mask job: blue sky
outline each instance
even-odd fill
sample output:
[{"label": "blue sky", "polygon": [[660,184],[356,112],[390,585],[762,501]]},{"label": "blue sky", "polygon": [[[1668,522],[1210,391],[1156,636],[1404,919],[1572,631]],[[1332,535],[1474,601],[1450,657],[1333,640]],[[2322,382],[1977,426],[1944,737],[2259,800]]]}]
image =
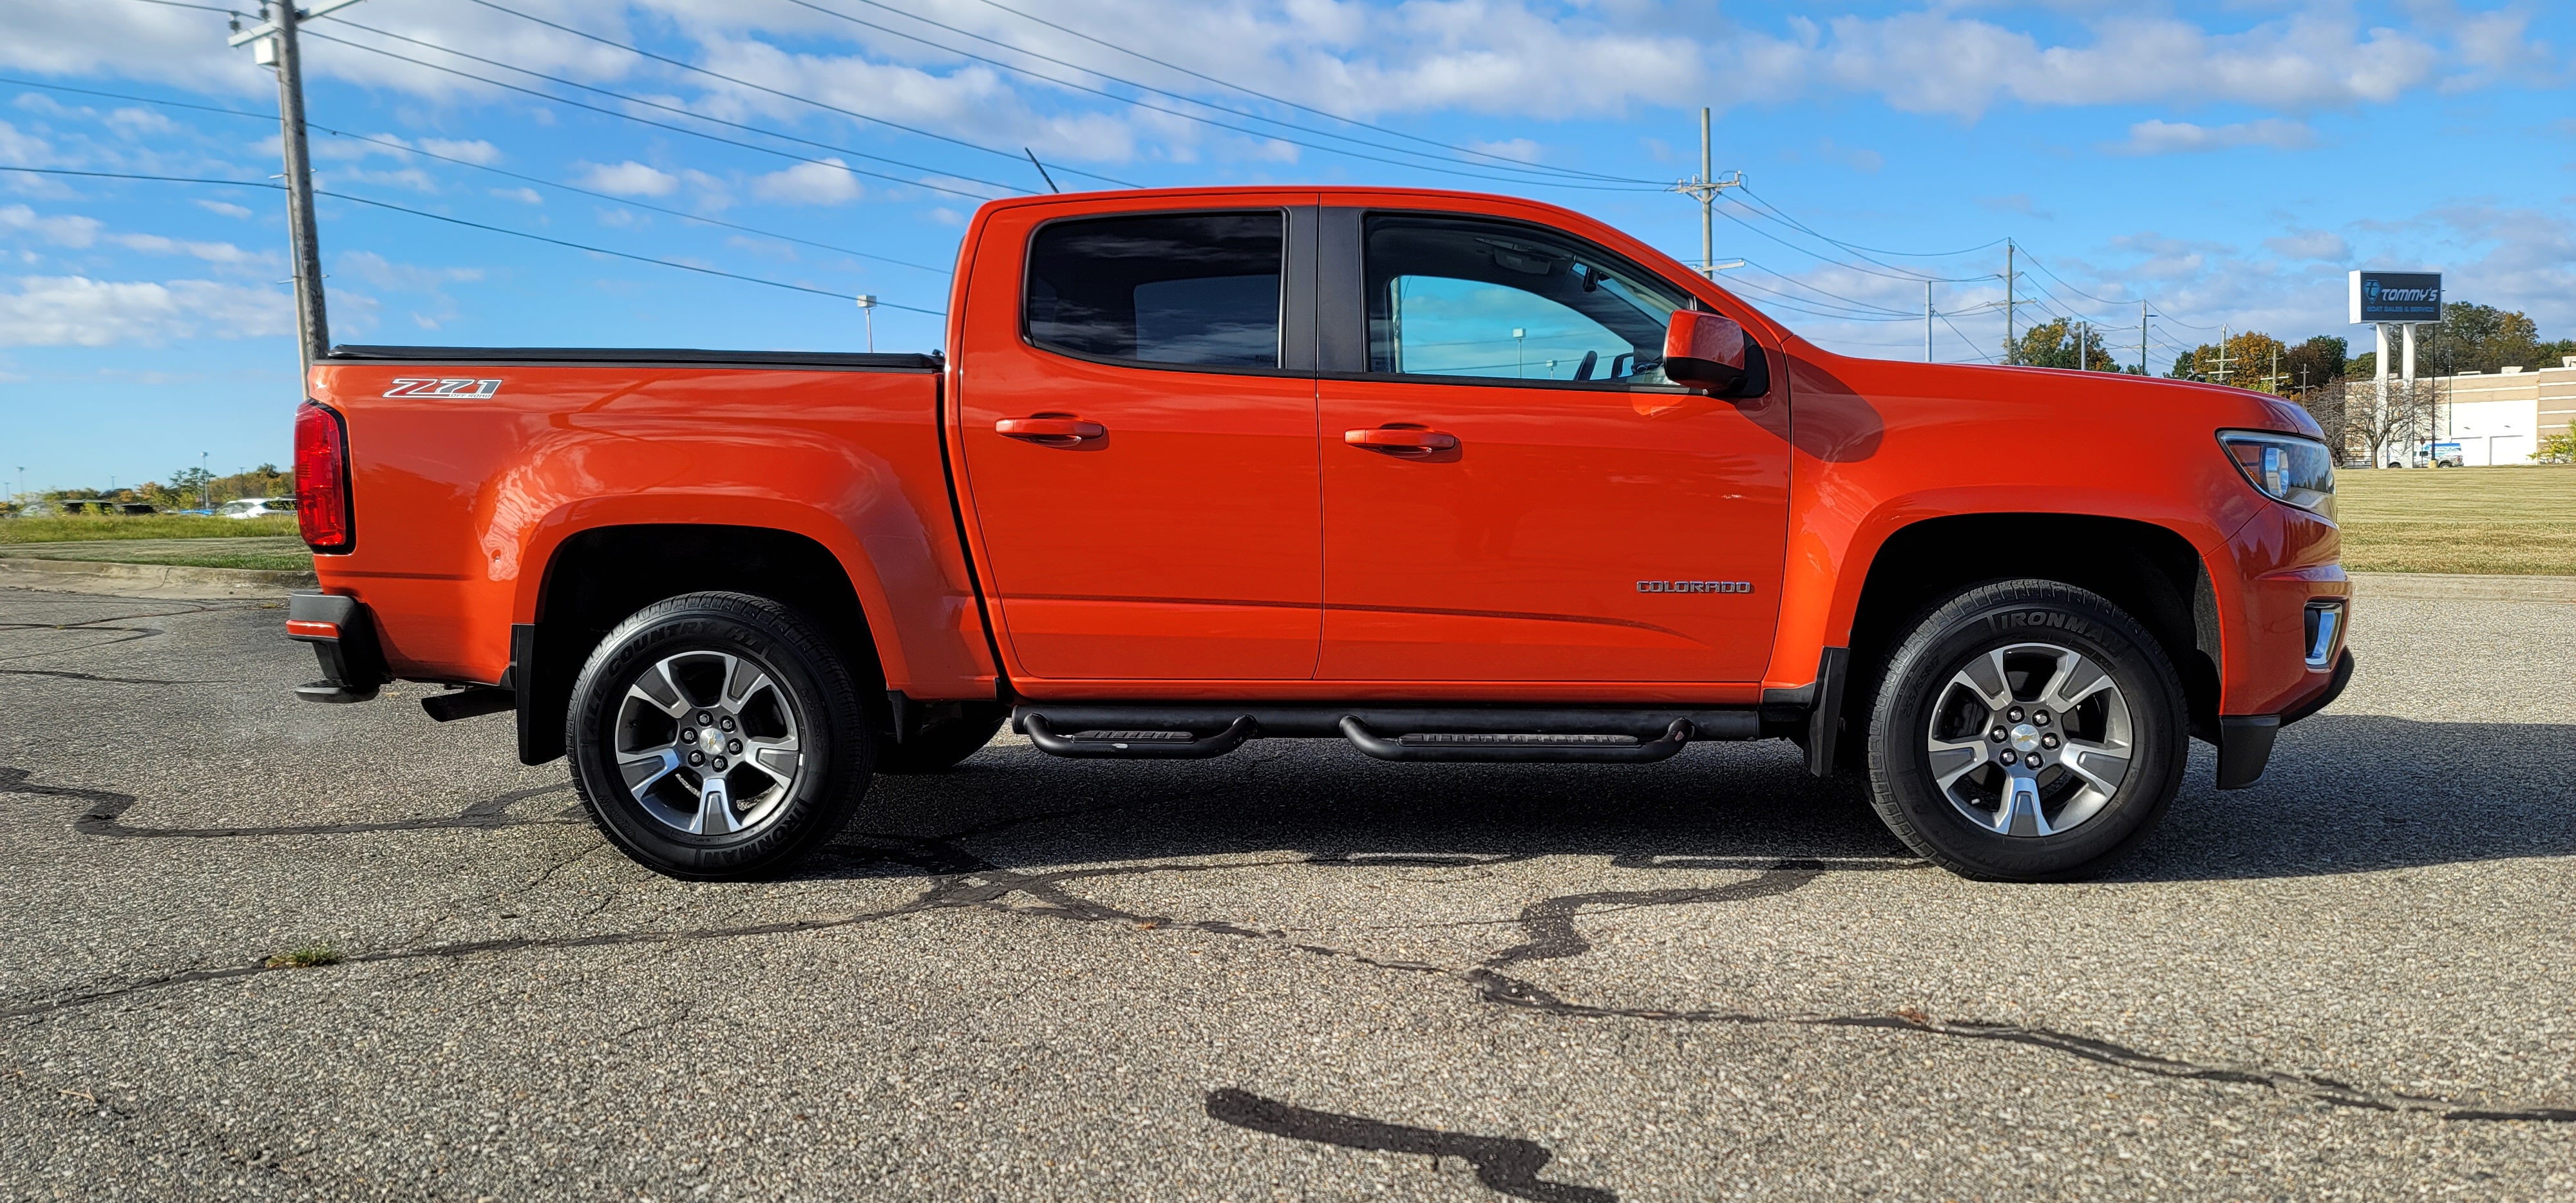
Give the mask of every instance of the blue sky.
[{"label": "blue sky", "polygon": [[[1697,108],[1716,108],[1716,165],[1750,182],[1720,207],[1717,254],[1740,293],[1829,348],[1920,359],[1924,276],[1935,279],[1935,357],[1970,362],[1999,350],[2005,237],[2019,244],[2037,314],[2089,317],[2133,360],[2143,299],[2154,369],[2221,326],[2344,336],[2343,275],[2350,267],[2440,268],[2454,297],[2529,310],[2548,339],[2576,334],[2576,11],[2538,3],[1980,3],[1801,5],[1511,0],[1073,0],[367,0],[313,24],[308,56],[313,144],[324,190],[599,248],[935,311],[965,215],[982,199],[1043,188],[1028,148],[1069,188],[1252,182],[1366,182],[1475,188],[1536,197],[1594,213],[1688,259],[1699,254],[1697,206],[1656,187],[1697,169]],[[131,483],[207,459],[218,471],[285,458],[296,373],[282,203],[273,190],[0,172],[0,488]],[[338,342],[860,349],[866,335],[851,301],[598,255],[329,198],[319,220]],[[226,45],[223,13],[145,0],[17,0],[0,70],[1,165],[265,182],[278,171],[273,78]],[[938,318],[888,307],[875,316],[879,349],[937,346]]]}]

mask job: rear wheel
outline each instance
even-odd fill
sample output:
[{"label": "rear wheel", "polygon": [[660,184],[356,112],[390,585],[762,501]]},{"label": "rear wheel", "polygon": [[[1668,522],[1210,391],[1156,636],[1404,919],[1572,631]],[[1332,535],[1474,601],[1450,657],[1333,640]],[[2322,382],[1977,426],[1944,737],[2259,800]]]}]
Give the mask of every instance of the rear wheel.
[{"label": "rear wheel", "polygon": [[1970,589],[1927,613],[1888,661],[1870,717],[1868,752],[1873,804],[1890,829],[1913,850],[1965,876],[2014,881],[2067,880],[2096,874],[2125,855],[2151,832],[2177,790],[2188,750],[2184,695],[2175,672],[2153,640],[2127,614],[2095,594],[2049,581],[2008,581]]},{"label": "rear wheel", "polygon": [[856,691],[827,637],[794,611],[774,601],[740,594],[702,592],[657,602],[624,621],[594,651],[575,685],[565,733],[576,787],[603,833],[633,859],[669,876],[694,879],[748,879],[780,872],[845,828],[869,779],[871,757]]}]

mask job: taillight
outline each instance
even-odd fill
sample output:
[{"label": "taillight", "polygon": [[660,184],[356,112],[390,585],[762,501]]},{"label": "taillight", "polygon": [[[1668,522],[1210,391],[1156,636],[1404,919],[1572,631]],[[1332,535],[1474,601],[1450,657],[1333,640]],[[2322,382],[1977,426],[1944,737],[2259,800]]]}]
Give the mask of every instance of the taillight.
[{"label": "taillight", "polygon": [[310,400],[298,409],[294,441],[294,468],[298,518],[301,536],[315,552],[333,553],[350,551],[354,543],[354,524],[349,487],[346,431],[340,414]]}]

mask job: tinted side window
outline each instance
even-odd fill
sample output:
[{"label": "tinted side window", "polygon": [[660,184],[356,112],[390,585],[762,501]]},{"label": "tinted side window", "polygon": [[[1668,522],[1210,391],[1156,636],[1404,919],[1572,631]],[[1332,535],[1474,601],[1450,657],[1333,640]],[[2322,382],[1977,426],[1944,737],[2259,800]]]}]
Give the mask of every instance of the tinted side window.
[{"label": "tinted side window", "polygon": [[1514,224],[1426,215],[1376,214],[1366,219],[1364,251],[1371,371],[1379,373],[1662,385],[1661,354],[1670,313],[1688,304],[1685,294],[1605,251],[1570,237]]},{"label": "tinted side window", "polygon": [[1280,211],[1271,212],[1162,214],[1058,222],[1042,227],[1032,244],[1026,303],[1027,334],[1039,345],[1078,353],[1153,363],[1201,366],[1278,367],[1284,220]]}]

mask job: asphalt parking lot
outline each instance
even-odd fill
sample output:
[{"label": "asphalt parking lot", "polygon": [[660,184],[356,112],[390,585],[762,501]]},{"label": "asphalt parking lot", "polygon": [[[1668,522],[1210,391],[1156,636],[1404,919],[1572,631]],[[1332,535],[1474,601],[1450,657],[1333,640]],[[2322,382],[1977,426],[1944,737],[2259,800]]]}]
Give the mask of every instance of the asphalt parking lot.
[{"label": "asphalt parking lot", "polygon": [[[1333,743],[1267,742],[1217,762],[1054,762],[1008,736],[946,776],[879,780],[858,826],[799,878],[755,886],[672,883],[625,861],[577,815],[560,766],[519,767],[505,715],[432,725],[407,686],[370,705],[318,708],[288,697],[313,666],[259,602],[141,600],[0,589],[0,839],[10,884],[0,918],[0,1192],[9,1198],[855,1199],[1882,1199],[2576,1198],[2576,604],[2363,598],[2354,638],[2363,673],[2338,707],[2286,733],[2266,781],[2238,794],[2211,791],[2206,750],[2160,833],[2113,879],[2065,887],[1973,884],[1907,858],[1851,787],[1807,780],[1786,745],[1700,746],[1659,767],[1388,766]],[[268,969],[269,958],[317,947],[339,963]]]}]

